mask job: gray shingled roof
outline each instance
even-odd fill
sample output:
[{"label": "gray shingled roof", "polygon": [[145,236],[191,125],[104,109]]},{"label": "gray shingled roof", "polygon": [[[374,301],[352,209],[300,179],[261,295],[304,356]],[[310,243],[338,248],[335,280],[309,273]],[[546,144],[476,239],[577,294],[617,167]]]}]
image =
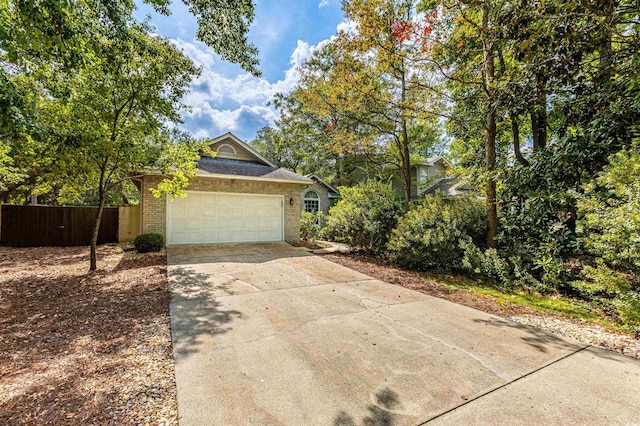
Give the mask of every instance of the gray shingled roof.
[{"label": "gray shingled roof", "polygon": [[203,173],[221,174],[237,176],[243,176],[256,177],[268,179],[282,179],[299,181],[303,183],[309,182],[309,179],[292,172],[283,168],[272,167],[261,163],[239,160],[220,158],[202,157],[198,162],[198,169]]},{"label": "gray shingled roof", "polygon": [[472,194],[476,192],[472,188],[468,188],[456,177],[447,177],[439,180],[432,185],[423,192],[424,195],[430,195],[434,196],[438,190],[439,191],[443,192],[445,196],[454,196],[466,194]]},{"label": "gray shingled roof", "polygon": [[325,187],[329,189],[329,198],[335,198],[340,197],[340,193],[336,188],[325,182],[316,175],[313,173],[304,176],[305,178],[313,180],[318,182],[325,186]]}]

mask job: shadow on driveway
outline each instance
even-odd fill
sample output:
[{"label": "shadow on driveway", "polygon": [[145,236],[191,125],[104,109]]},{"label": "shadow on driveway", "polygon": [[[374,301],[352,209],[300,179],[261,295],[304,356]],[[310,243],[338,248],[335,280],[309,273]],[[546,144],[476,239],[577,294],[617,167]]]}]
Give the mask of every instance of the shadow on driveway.
[{"label": "shadow on driveway", "polygon": [[355,418],[342,410],[336,417],[333,422],[333,426],[353,426],[360,424],[367,426],[391,426],[395,424],[397,415],[392,412],[400,403],[398,394],[388,388],[386,388],[376,393],[376,403],[367,406],[368,414],[358,423]]}]

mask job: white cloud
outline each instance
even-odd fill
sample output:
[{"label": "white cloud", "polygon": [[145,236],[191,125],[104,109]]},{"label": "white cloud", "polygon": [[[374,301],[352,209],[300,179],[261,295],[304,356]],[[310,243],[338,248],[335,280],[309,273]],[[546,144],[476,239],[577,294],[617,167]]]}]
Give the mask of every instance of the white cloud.
[{"label": "white cloud", "polygon": [[345,32],[348,34],[355,34],[357,31],[357,26],[354,22],[349,20],[346,20],[339,23],[336,28],[337,32]]},{"label": "white cloud", "polygon": [[207,68],[212,67],[215,63],[213,50],[201,42],[196,41],[194,42],[188,42],[179,38],[177,39],[170,39],[173,43],[198,65]]},{"label": "white cloud", "polygon": [[318,5],[318,8],[322,8],[329,5],[330,0],[321,0]]},{"label": "white cloud", "polygon": [[[245,72],[229,77],[223,75],[215,70],[218,57],[212,49],[200,42],[189,42],[182,39],[171,40],[202,69],[201,75],[192,82],[190,92],[182,101],[191,107],[191,112],[184,114],[184,127],[197,137],[213,137],[228,131],[238,132],[239,137],[244,130],[250,133],[249,139],[257,129],[265,125],[273,123],[277,118],[277,112],[266,103],[277,93],[287,93],[293,89],[300,76],[298,69],[315,51],[328,43],[334,36],[313,46],[300,39],[290,56],[289,67],[284,73],[284,77],[273,83],[263,78],[257,78]],[[352,31],[354,26],[347,22],[342,22],[337,26],[337,30]],[[249,126],[251,130],[247,130],[242,126]]]}]

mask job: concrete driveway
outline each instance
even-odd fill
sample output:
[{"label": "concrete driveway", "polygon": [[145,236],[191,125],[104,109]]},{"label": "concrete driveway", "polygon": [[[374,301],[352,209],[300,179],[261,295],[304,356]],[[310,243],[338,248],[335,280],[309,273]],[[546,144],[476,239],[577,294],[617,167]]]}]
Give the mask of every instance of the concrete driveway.
[{"label": "concrete driveway", "polygon": [[377,280],[280,242],[276,244],[236,244],[201,246],[175,246],[168,249],[169,276],[172,287],[171,318],[180,421],[181,425],[414,425],[430,422],[437,424],[640,424],[640,361],[576,343],[469,308],[389,284]]}]

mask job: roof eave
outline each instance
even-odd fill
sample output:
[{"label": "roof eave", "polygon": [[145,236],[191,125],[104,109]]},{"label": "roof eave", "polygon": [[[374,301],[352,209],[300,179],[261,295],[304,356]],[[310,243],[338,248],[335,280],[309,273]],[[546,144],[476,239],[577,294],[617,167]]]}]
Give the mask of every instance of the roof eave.
[{"label": "roof eave", "polygon": [[289,183],[293,183],[303,185],[308,185],[313,183],[313,180],[303,179],[295,179],[275,178],[256,176],[239,175],[229,174],[216,173],[200,172],[195,176],[200,177],[216,178],[227,179],[235,179],[246,180],[263,181],[274,182]]},{"label": "roof eave", "polygon": [[[306,179],[296,179],[274,178],[265,177],[257,176],[237,175],[231,174],[211,173],[205,172],[197,172],[196,177],[218,178],[221,179],[235,179],[244,180],[265,181],[272,182],[289,183],[293,183],[303,185],[308,185],[313,183],[313,181]],[[143,175],[160,176],[170,176],[170,174],[159,172],[161,171],[155,171],[147,173]]]}]

